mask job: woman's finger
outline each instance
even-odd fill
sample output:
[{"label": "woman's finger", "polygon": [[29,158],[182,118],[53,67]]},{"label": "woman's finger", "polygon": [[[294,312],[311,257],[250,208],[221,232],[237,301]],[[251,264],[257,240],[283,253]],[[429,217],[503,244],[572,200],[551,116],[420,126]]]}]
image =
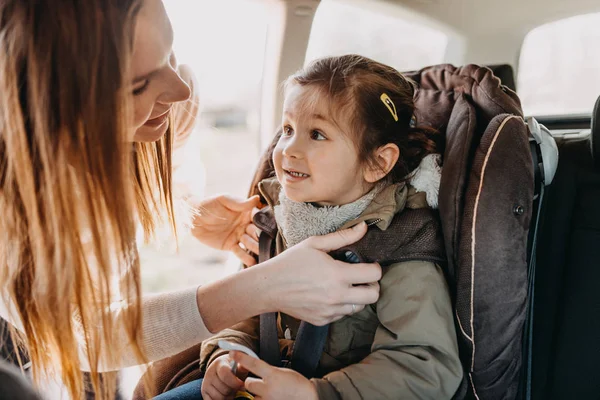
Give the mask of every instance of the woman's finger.
[{"label": "woman's finger", "polygon": [[255,254],[258,254],[259,250],[259,245],[258,241],[254,239],[250,236],[246,234],[245,234],[240,238],[240,242],[250,251]]},{"label": "woman's finger", "polygon": [[352,308],[352,304],[339,304],[335,309],[332,315],[326,320],[321,325],[332,323],[341,319],[349,315],[358,313],[366,307],[363,305],[356,305]]},{"label": "woman's finger", "polygon": [[248,371],[259,377],[263,378],[267,378],[275,367],[274,367],[263,361],[247,355],[241,352],[235,351],[230,352],[230,357],[244,367]]},{"label": "woman's finger", "polygon": [[248,266],[251,266],[256,264],[256,262],[255,258],[244,250],[238,245],[237,244],[233,246],[232,250],[231,250],[238,259],[243,263]]},{"label": "woman's finger", "polygon": [[309,240],[312,247],[322,251],[329,252],[354,243],[362,238],[367,230],[366,223],[362,222],[349,229],[346,229],[325,235],[311,238]]},{"label": "woman's finger", "polygon": [[368,264],[361,263],[357,264],[344,264],[344,273],[342,279],[350,285],[359,285],[370,284],[379,281],[382,276],[382,270],[380,265],[376,263]]},{"label": "woman's finger", "polygon": [[265,388],[265,384],[263,380],[261,379],[249,377],[245,380],[244,385],[247,391],[254,394],[255,395],[255,399],[260,398],[260,396],[264,394]]},{"label": "woman's finger", "polygon": [[326,319],[318,325],[325,325],[336,321],[349,315],[357,314],[367,307],[366,305],[356,304],[350,303],[351,304],[340,304],[334,308],[333,313]]},{"label": "woman's finger", "polygon": [[230,366],[225,363],[221,363],[217,369],[217,375],[221,383],[226,386],[230,390],[237,390],[243,387],[243,382],[235,375],[233,373]]},{"label": "woman's finger", "polygon": [[260,204],[260,199],[258,195],[256,195],[244,200],[231,196],[227,195],[223,195],[221,198],[221,202],[224,206],[233,211],[249,211],[259,206]]},{"label": "woman's finger", "polygon": [[341,312],[343,312],[344,316],[347,315],[352,315],[358,313],[363,310],[366,306],[352,303],[350,304],[345,304],[341,305]]},{"label": "woman's finger", "polygon": [[380,292],[379,283],[375,282],[370,284],[364,285],[353,286],[345,289],[341,297],[340,304],[354,304],[358,306],[368,305],[377,302]]},{"label": "woman's finger", "polygon": [[255,240],[258,241],[259,239],[259,234],[260,230],[253,224],[248,224],[245,231],[246,233],[247,234]]}]

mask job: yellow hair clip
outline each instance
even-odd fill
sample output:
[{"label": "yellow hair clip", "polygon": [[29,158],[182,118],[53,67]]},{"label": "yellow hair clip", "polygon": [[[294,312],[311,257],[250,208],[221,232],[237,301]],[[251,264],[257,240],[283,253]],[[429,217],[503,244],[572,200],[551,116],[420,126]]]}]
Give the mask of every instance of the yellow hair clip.
[{"label": "yellow hair clip", "polygon": [[388,109],[397,123],[398,120],[398,116],[397,111],[395,105],[391,99],[386,93],[382,93],[380,97],[381,100]]}]

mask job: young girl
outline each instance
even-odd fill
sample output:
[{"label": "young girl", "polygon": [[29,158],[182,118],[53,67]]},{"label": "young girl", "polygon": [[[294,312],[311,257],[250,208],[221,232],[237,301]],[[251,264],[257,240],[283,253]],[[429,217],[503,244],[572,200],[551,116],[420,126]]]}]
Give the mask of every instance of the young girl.
[{"label": "young girl", "polygon": [[[449,291],[440,265],[445,260],[439,224],[432,208],[436,208],[440,174],[439,159],[441,137],[434,130],[415,126],[413,97],[415,89],[401,74],[392,68],[361,56],[348,55],[317,60],[286,81],[282,132],[271,157],[276,177],[263,180],[258,186],[267,206],[255,222],[263,231],[272,226],[276,254],[310,237],[353,226],[365,221],[370,228],[366,236],[354,249],[353,257],[375,259],[385,267],[377,303],[330,325],[320,362],[311,380],[291,371],[292,379],[271,380],[270,398],[329,399],[451,399],[462,378]],[[244,384],[232,371],[230,356],[216,345],[223,338],[259,351],[258,317],[224,331],[201,345],[201,367],[207,368],[202,387],[204,399],[230,398]],[[276,319],[282,360],[293,360],[293,347],[301,322],[280,312]],[[265,391],[265,381],[249,378],[245,389],[258,395]]]}]

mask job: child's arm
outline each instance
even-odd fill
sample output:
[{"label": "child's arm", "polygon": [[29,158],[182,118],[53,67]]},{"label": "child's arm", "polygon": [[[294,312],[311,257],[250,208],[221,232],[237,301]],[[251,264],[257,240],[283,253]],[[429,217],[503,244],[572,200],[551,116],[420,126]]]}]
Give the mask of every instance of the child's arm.
[{"label": "child's arm", "polygon": [[219,340],[226,340],[233,343],[244,345],[256,353],[258,353],[259,341],[259,315],[233,326],[232,328],[223,330],[214,336],[204,341],[201,346],[200,355],[200,367],[202,371],[206,371],[207,367],[216,359],[221,356],[228,353],[230,351],[219,348],[218,343]]},{"label": "child's arm", "polygon": [[462,369],[458,354],[457,341],[449,291],[442,271],[433,262],[413,261],[396,264],[387,269],[381,281],[381,296],[377,304],[377,313],[380,323],[375,336],[371,354],[361,362],[326,375],[323,379],[312,379],[321,399],[450,399],[460,384],[462,377]]}]

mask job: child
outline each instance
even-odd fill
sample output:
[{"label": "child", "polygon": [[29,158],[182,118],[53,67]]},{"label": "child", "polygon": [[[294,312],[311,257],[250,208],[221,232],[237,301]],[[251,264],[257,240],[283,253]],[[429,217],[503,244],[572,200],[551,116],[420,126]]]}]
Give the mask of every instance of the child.
[{"label": "child", "polygon": [[[430,209],[436,207],[440,173],[439,160],[441,136],[431,129],[414,126],[414,88],[401,74],[392,68],[361,56],[349,55],[317,60],[286,81],[282,133],[272,155],[272,163],[277,177],[263,180],[259,185],[260,192],[269,207],[261,212],[276,222],[275,254],[312,236],[324,234],[365,222],[370,226],[362,248],[385,267],[380,284],[380,297],[377,303],[331,324],[315,377],[310,380],[301,376],[285,390],[296,398],[343,399],[450,399],[460,384],[462,376],[449,291],[441,268],[444,258],[439,224]],[[243,382],[231,372],[229,355],[215,345],[220,338],[245,345],[258,353],[259,336],[258,317],[222,332],[202,344],[201,367],[207,368],[202,387],[203,396],[211,399],[230,398]],[[300,322],[280,312],[277,319],[281,360],[290,360]]]}]

